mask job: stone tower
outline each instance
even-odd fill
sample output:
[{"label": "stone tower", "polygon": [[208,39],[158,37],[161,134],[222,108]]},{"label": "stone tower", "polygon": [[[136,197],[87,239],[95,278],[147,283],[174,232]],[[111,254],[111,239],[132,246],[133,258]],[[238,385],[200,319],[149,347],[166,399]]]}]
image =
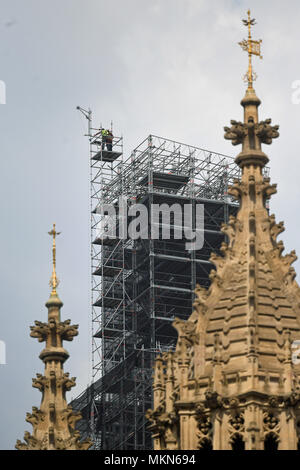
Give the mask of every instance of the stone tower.
[{"label": "stone tower", "polygon": [[46,304],[48,311],[48,323],[36,321],[31,330],[30,336],[37,338],[39,342],[46,342],[45,348],[39,356],[45,365],[44,375],[37,374],[37,378],[33,379],[33,387],[39,389],[42,393],[42,399],[40,409],[33,407],[31,413],[27,413],[26,419],[33,427],[33,435],[26,431],[24,436],[25,444],[18,440],[16,446],[17,450],[86,450],[93,444],[89,441],[80,442],[79,432],[75,430],[76,422],[81,419],[80,413],[73,411],[66,401],[66,392],[75,386],[75,378],[70,378],[68,373],[64,373],[63,365],[70,355],[63,347],[63,341],[72,341],[74,336],[78,336],[78,325],[71,325],[70,319],[62,322],[60,316],[60,310],[63,304],[56,292],[58,281],[56,274],[56,235],[55,224],[52,231],[48,233],[53,236],[53,270],[51,280],[52,291],[49,299]]},{"label": "stone tower", "polygon": [[241,104],[244,109],[244,122],[231,121],[231,128],[225,128],[225,138],[231,140],[234,145],[242,144],[242,150],[235,160],[241,171],[241,179],[236,181],[230,190],[230,195],[239,200],[240,208],[236,217],[230,217],[229,223],[223,227],[227,242],[221,246],[222,256],[212,255],[211,260],[217,268],[210,273],[211,285],[208,290],[197,287],[193,313],[188,321],[175,320],[174,325],[178,332],[177,351],[166,353],[156,358],[153,387],[154,397],[154,409],[147,412],[153,435],[155,449],[212,450],[295,450],[299,447],[300,431],[300,370],[295,341],[300,340],[300,291],[292,264],[296,259],[295,252],[283,256],[284,247],[282,241],[277,241],[277,236],[284,231],[283,222],[276,223],[274,215],[269,215],[265,203],[276,190],[276,185],[271,185],[269,178],[264,177],[264,168],[269,160],[261,148],[262,144],[271,144],[273,138],[278,137],[278,126],[272,126],[270,119],[259,121],[258,112],[260,102],[253,88],[252,55],[260,55],[260,42],[251,39],[251,27],[255,22],[248,11],[248,19],[243,21],[249,31],[248,39],[239,44],[249,53],[249,67],[246,76],[248,87]]}]

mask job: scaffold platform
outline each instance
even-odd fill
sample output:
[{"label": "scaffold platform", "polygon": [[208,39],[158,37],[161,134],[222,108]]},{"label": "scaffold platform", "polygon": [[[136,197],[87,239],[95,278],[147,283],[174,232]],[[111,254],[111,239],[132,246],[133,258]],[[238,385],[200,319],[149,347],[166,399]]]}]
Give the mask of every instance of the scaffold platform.
[{"label": "scaffold platform", "polygon": [[120,152],[119,152],[103,150],[99,151],[99,152],[92,156],[92,160],[98,161],[109,162],[113,162],[122,155],[121,154]]}]

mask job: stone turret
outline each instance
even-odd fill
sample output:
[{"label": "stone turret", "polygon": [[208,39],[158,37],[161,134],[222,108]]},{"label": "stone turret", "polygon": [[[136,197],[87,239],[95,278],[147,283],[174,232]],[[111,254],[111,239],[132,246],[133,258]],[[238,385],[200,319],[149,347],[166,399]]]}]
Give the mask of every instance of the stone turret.
[{"label": "stone turret", "polygon": [[[293,352],[293,342],[300,339],[300,289],[295,279],[296,274],[292,264],[297,258],[294,252],[283,256],[284,246],[277,238],[284,229],[283,222],[276,223],[274,214],[270,216],[266,207],[266,201],[276,192],[276,188],[265,175],[264,169],[269,160],[262,150],[262,144],[271,144],[273,139],[279,136],[278,126],[271,126],[271,119],[259,121],[258,110],[260,103],[253,88],[252,54],[260,55],[259,41],[252,41],[250,31],[248,41],[241,43],[244,49],[246,42],[250,60],[247,76],[248,88],[241,103],[244,109],[244,122],[231,121],[231,127],[225,127],[225,138],[231,140],[234,145],[242,144],[242,150],[236,158],[236,163],[241,169],[241,180],[236,180],[228,193],[240,202],[240,208],[236,217],[231,216],[228,223],[222,229],[228,241],[221,246],[222,256],[212,255],[211,260],[217,268],[210,273],[211,284],[208,290],[197,286],[193,313],[188,321],[176,320],[173,326],[179,331],[176,351],[156,358],[154,378],[154,408],[146,414],[151,423],[155,449],[274,450],[295,450],[299,447],[300,431],[300,368]],[[248,20],[243,21],[249,27],[254,24],[249,12]]]},{"label": "stone turret", "polygon": [[53,270],[51,280],[52,291],[49,300],[45,303],[48,310],[48,323],[37,322],[31,328],[30,336],[38,339],[39,342],[45,342],[45,347],[39,356],[45,366],[44,375],[38,373],[31,386],[38,389],[42,394],[41,407],[32,407],[32,413],[27,413],[26,420],[33,426],[33,433],[25,432],[24,438],[25,444],[18,440],[16,446],[17,450],[87,450],[93,444],[89,441],[80,442],[80,433],[75,430],[75,425],[81,418],[81,414],[73,411],[66,401],[66,392],[70,391],[75,385],[75,378],[64,372],[63,366],[69,355],[63,346],[63,341],[72,341],[74,337],[78,335],[78,325],[71,325],[71,320],[61,321],[60,310],[63,304],[56,292],[58,281],[56,274],[56,246],[55,241],[57,234],[54,224],[52,231],[48,233],[53,236]]}]

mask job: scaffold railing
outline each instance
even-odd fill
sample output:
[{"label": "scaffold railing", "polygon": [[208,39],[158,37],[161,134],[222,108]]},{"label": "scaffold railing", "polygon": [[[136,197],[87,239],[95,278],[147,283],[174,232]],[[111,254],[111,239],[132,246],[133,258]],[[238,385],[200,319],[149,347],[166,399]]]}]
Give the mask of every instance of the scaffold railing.
[{"label": "scaffold railing", "polygon": [[[153,191],[163,193],[180,195],[188,197],[193,191],[194,197],[221,200],[228,198],[227,189],[234,179],[240,177],[240,171],[232,158],[222,154],[210,151],[156,136],[150,135],[137,147],[132,151],[130,156],[121,164],[117,164],[113,172],[102,174],[103,192],[102,190],[103,203],[117,203],[118,199],[122,194],[121,180],[120,173],[124,182],[123,189],[128,196],[136,194],[138,188],[138,193],[148,193],[148,185],[153,185]],[[163,186],[159,178],[160,174],[181,177],[184,184],[180,185],[181,179],[175,188]],[[153,182],[146,179],[150,172],[155,173]],[[99,173],[95,177],[99,186]],[[95,199],[99,193],[95,190]],[[95,162],[94,166],[99,167]]]}]

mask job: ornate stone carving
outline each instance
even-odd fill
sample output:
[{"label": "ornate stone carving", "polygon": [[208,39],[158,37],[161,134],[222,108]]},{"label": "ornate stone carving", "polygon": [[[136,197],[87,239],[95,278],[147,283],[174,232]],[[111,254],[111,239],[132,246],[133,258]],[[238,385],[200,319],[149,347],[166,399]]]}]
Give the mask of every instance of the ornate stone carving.
[{"label": "ornate stone carving", "polygon": [[80,434],[75,428],[76,422],[81,419],[81,413],[73,411],[66,401],[66,392],[75,386],[75,378],[64,372],[63,365],[68,357],[68,353],[63,347],[63,340],[71,341],[78,333],[78,325],[71,325],[69,320],[60,323],[60,310],[62,303],[56,292],[57,281],[55,269],[55,238],[56,233],[55,228],[51,233],[54,237],[53,248],[53,271],[51,281],[53,287],[50,298],[46,304],[48,308],[48,323],[35,322],[35,326],[31,328],[31,337],[37,338],[39,342],[46,342],[46,347],[39,356],[45,364],[44,375],[38,373],[32,381],[32,386],[42,392],[41,408],[33,407],[31,414],[27,413],[26,421],[33,426],[33,434],[25,432],[23,444],[19,439],[16,444],[16,448],[20,450],[87,450],[93,443],[89,440],[80,443]]},{"label": "ornate stone carving", "polygon": [[147,409],[146,415],[146,419],[148,419],[150,423],[150,428],[154,434],[159,435],[163,444],[163,447],[172,450],[178,449],[178,444],[177,440],[178,438],[177,433],[178,415],[175,413],[171,413],[163,412],[158,409],[154,411]]},{"label": "ornate stone carving", "polygon": [[270,431],[275,432],[279,432],[279,421],[278,417],[273,414],[273,413],[269,411],[265,411],[264,414],[263,422],[264,424],[264,431],[267,435]]},{"label": "ornate stone carving", "polygon": [[259,138],[261,142],[261,143],[268,144],[268,145],[272,144],[272,140],[279,137],[279,126],[277,126],[279,125],[271,126],[271,119],[267,119],[264,121],[262,121],[257,124],[256,129],[256,134]]},{"label": "ornate stone carving", "polygon": [[235,146],[240,144],[244,142],[243,141],[248,132],[248,129],[246,124],[233,120],[231,120],[231,127],[224,127],[225,133],[224,138],[228,140],[231,140],[233,145]]},{"label": "ornate stone carving", "polygon": [[236,432],[243,433],[245,428],[244,427],[245,422],[244,419],[243,413],[235,412],[233,413],[232,413],[229,419],[229,423],[232,429],[232,432]]},{"label": "ornate stone carving", "polygon": [[212,410],[213,409],[223,408],[224,406],[224,399],[216,392],[207,391],[205,394],[205,407]]},{"label": "ornate stone carving", "polygon": [[35,321],[35,326],[30,327],[31,331],[30,336],[34,338],[37,338],[39,342],[43,342],[45,341],[47,337],[49,332],[50,326],[48,323],[38,322],[40,321]]},{"label": "ornate stone carving", "polygon": [[249,117],[249,121],[246,123],[239,122],[231,119],[231,127],[224,127],[225,133],[224,137],[228,140],[231,140],[233,145],[235,146],[243,143],[246,136],[250,134],[255,134],[259,138],[261,143],[267,144],[271,144],[273,139],[279,137],[279,125],[271,126],[271,119],[267,119],[256,124]]},{"label": "ornate stone carving", "polygon": [[78,329],[79,325],[71,325],[71,320],[66,320],[58,325],[57,331],[59,335],[60,335],[62,340],[68,341],[72,341],[74,337],[78,335]]}]

